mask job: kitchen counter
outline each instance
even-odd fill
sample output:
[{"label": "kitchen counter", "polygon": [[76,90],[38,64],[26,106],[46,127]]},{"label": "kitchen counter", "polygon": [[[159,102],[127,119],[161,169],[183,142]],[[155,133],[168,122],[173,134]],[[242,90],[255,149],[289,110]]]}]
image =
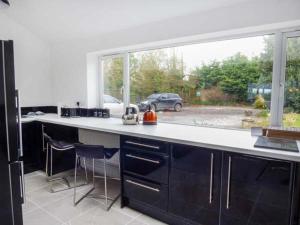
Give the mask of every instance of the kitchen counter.
[{"label": "kitchen counter", "polygon": [[[62,125],[97,131],[105,132],[122,135],[126,135],[152,139],[176,143],[210,148],[220,150],[240,153],[264,157],[300,162],[300,153],[282,151],[273,149],[255,148],[254,144],[256,141],[256,137],[252,137],[250,131],[224,129],[192,126],[175,124],[160,123],[157,125],[151,126],[141,125],[123,125],[121,119],[115,118],[109,118],[105,119],[101,118],[92,118],[88,117],[74,118],[62,118],[55,114],[48,114],[44,115],[21,119],[22,123],[25,122],[37,121]],[[299,140],[297,145],[300,146]]]}]

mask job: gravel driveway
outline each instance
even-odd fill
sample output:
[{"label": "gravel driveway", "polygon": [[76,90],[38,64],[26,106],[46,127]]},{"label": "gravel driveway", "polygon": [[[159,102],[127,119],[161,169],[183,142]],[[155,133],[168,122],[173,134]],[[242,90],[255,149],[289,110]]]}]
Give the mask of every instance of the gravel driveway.
[{"label": "gravel driveway", "polygon": [[242,123],[242,119],[246,119],[245,111],[248,111],[254,115],[261,111],[250,107],[242,107],[220,106],[190,106],[188,107],[184,107],[181,112],[167,111],[157,112],[158,116],[158,120],[162,122],[167,122],[192,125],[207,126],[214,126],[228,128],[241,128]]}]

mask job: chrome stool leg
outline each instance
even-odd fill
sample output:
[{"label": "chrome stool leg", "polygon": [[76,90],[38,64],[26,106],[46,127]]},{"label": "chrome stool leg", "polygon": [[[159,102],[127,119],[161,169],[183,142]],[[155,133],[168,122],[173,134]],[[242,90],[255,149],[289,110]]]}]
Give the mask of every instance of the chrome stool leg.
[{"label": "chrome stool leg", "polygon": [[[93,178],[93,187],[89,190],[80,198],[76,201],[76,194],[75,190],[76,186],[74,189],[74,207],[86,197],[91,197],[105,199],[105,203],[106,211],[108,211],[117,200],[120,196],[120,194],[119,194],[114,198],[112,198],[108,196],[107,181],[108,178],[107,177],[106,159],[104,156],[103,161],[104,165],[103,166],[104,172],[104,176],[96,176],[95,173],[95,160],[96,159],[92,158],[92,164],[93,162],[92,168]],[[100,195],[94,196],[96,195],[90,195],[95,189],[95,178],[103,178],[104,180],[104,195]],[[109,205],[108,200],[112,201],[111,202]],[[75,171],[77,170],[75,167]]]},{"label": "chrome stool leg", "polygon": [[[76,154],[76,158],[74,178],[75,181],[74,186],[74,190],[73,203],[75,207],[78,203],[79,203],[86,197],[95,189],[94,180],[93,181],[93,187],[85,194],[77,200],[76,199],[77,192],[76,191],[77,186],[78,188],[77,183],[77,174],[78,160],[82,158],[80,157]],[[86,184],[88,183],[88,179],[86,163],[85,157],[83,161],[84,163],[85,174],[86,180]]]},{"label": "chrome stool leg", "polygon": [[107,181],[106,166],[106,158],[104,154],[104,164],[103,162],[104,166],[104,178],[105,192],[105,200],[106,208],[108,203],[107,194]]},{"label": "chrome stool leg", "polygon": [[[68,177],[57,177],[53,176],[53,151],[54,147],[50,145],[50,175],[48,174],[49,160],[49,159],[46,158],[47,164],[47,173],[46,171],[48,178],[48,182],[50,182],[50,191],[53,193],[64,191],[73,188],[73,186],[72,186],[67,178]],[[53,187],[53,183],[54,181],[58,181],[61,180],[65,183],[67,187],[59,190],[54,190]],[[86,182],[84,184],[78,185],[81,186],[86,185],[88,183],[87,176],[86,177]],[[76,168],[76,165],[75,166]],[[87,175],[87,172],[86,173]]]},{"label": "chrome stool leg", "polygon": [[46,164],[45,169],[47,177],[48,175],[48,163],[49,165],[48,160],[49,156],[48,158],[49,151],[48,148],[49,150],[49,146],[47,142],[46,149]]}]

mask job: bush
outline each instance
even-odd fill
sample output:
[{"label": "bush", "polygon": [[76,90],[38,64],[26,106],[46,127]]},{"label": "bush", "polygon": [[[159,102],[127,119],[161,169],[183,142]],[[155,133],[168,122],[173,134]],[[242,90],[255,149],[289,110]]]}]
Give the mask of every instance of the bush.
[{"label": "bush", "polygon": [[291,111],[298,113],[300,113],[300,91],[292,91],[287,93],[286,92],[287,97],[286,99],[287,103],[287,107],[294,109]]},{"label": "bush", "polygon": [[260,95],[258,95],[255,97],[254,108],[259,109],[264,109],[266,108],[266,104],[265,99]]},{"label": "bush", "polygon": [[257,114],[257,117],[268,118],[269,116],[269,111],[267,110],[263,110]]},{"label": "bush", "polygon": [[285,107],[284,109],[284,113],[293,113],[294,111],[295,110],[291,107]]},{"label": "bush", "polygon": [[206,89],[202,89],[201,92],[201,101],[206,102],[217,102],[228,101],[232,99],[229,95],[225,94],[219,87],[213,87]]}]

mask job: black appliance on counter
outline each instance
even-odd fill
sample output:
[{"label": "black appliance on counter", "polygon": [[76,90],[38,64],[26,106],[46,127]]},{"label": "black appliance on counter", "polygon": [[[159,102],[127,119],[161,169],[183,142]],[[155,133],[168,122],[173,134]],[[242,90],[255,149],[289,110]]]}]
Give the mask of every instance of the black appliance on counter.
[{"label": "black appliance on counter", "polygon": [[90,117],[106,118],[110,118],[110,109],[106,108],[90,108],[92,109],[88,109],[88,111],[87,116]]},{"label": "black appliance on counter", "polygon": [[76,117],[91,117],[106,118],[110,118],[110,110],[107,108],[93,108],[89,109],[85,108],[72,108],[62,107],[60,116],[65,118]]},{"label": "black appliance on counter", "polygon": [[0,223],[7,225],[23,225],[22,212],[22,203],[24,203],[24,188],[23,163],[22,158],[23,154],[22,149],[22,139],[19,102],[18,93],[15,89],[14,66],[14,62],[13,41],[0,41],[0,176],[1,180],[0,189]]},{"label": "black appliance on counter", "polygon": [[61,110],[61,117],[79,117],[80,115],[80,109],[78,108],[68,108],[62,107]]}]

